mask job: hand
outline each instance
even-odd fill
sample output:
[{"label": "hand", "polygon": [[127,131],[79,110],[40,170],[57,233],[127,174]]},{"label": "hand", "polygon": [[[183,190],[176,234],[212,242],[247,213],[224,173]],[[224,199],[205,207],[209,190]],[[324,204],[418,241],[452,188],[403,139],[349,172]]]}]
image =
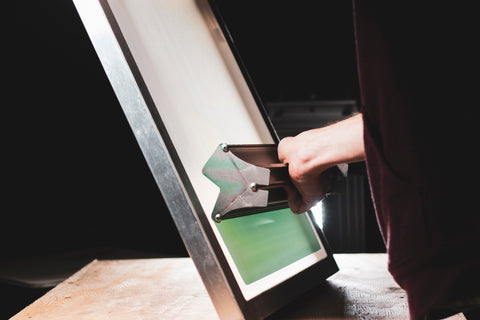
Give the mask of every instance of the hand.
[{"label": "hand", "polygon": [[297,214],[305,212],[315,205],[316,203],[324,198],[326,193],[331,188],[330,179],[327,178],[326,171],[329,166],[313,166],[309,163],[313,154],[313,150],[309,149],[309,133],[304,133],[294,137],[288,137],[281,140],[278,147],[279,160],[288,165],[289,172],[293,186],[289,186],[285,187],[291,211]]},{"label": "hand", "polygon": [[291,210],[295,213],[303,213],[325,197],[331,186],[327,169],[338,164],[364,160],[363,125],[362,115],[358,114],[350,118],[329,126],[322,128],[305,131],[294,137],[287,137],[281,140],[278,147],[279,160],[288,165],[289,171],[293,186],[285,188]]}]

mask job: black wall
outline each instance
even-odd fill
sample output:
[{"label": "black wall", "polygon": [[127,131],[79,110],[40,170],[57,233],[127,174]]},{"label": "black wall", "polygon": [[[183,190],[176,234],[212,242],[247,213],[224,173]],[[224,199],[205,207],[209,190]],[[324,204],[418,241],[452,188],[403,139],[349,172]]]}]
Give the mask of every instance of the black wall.
[{"label": "black wall", "polygon": [[251,0],[239,1],[217,0],[218,6],[223,14],[227,25],[262,99],[267,102],[305,100],[355,99],[359,98],[355,53],[352,2],[348,0],[338,1],[259,1]]},{"label": "black wall", "polygon": [[16,7],[13,45],[8,47],[13,55],[7,63],[9,78],[8,105],[2,118],[8,129],[4,134],[8,147],[5,157],[8,163],[2,167],[7,171],[7,180],[3,180],[6,200],[3,204],[1,242],[3,255],[20,255],[103,246],[110,246],[178,255],[187,255],[184,247],[123,113],[72,3],[68,1],[28,1],[15,2]]},{"label": "black wall", "polygon": [[[3,163],[6,179],[2,179],[5,200],[2,204],[1,256],[6,257],[106,246],[120,247],[183,256],[187,254],[153,179],[71,1],[26,1],[16,2],[15,19],[11,44],[7,46],[8,58],[5,62],[8,82],[3,116],[5,148]],[[263,102],[318,99],[358,99],[351,1],[320,3],[301,1],[248,1],[219,1],[230,31]]]}]

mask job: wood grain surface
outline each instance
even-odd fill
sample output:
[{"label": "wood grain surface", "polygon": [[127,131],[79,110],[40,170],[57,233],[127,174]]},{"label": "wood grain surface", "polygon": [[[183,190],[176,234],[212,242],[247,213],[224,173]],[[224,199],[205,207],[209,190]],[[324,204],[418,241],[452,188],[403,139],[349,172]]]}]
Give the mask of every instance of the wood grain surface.
[{"label": "wood grain surface", "polygon": [[[95,320],[100,319],[196,319],[219,319],[190,258],[167,258],[160,259],[117,260],[93,261],[12,318],[13,320],[36,319],[48,320],[57,319]],[[335,258],[341,270],[328,279],[325,283],[268,318],[272,320],[303,319],[408,319],[408,312],[405,294],[392,279],[387,270],[387,258],[385,254],[336,254]]]},{"label": "wood grain surface", "polygon": [[119,320],[124,319],[218,319],[214,308],[195,268],[190,258],[169,258],[167,259],[154,259],[93,261],[11,319],[31,319],[35,320],[60,319],[115,319]]},{"label": "wood grain surface", "polygon": [[387,270],[387,254],[336,254],[334,256],[340,270],[320,286],[284,308],[270,318],[276,320],[299,319],[305,320],[320,319],[324,320],[343,319],[387,319],[392,320],[409,319],[405,292],[397,285]]}]

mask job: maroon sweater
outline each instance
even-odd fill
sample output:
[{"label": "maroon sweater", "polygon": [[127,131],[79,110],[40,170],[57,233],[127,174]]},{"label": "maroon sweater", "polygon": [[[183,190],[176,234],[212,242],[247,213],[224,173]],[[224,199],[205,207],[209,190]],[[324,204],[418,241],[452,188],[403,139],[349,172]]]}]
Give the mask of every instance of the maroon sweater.
[{"label": "maroon sweater", "polygon": [[394,278],[407,293],[411,319],[418,319],[436,307],[480,293],[480,202],[478,149],[479,143],[479,87],[478,51],[475,47],[479,37],[477,11],[452,2],[434,2],[434,7],[403,2],[363,0],[354,3],[357,50],[367,165],[371,189],[379,224],[389,254],[389,269]]}]

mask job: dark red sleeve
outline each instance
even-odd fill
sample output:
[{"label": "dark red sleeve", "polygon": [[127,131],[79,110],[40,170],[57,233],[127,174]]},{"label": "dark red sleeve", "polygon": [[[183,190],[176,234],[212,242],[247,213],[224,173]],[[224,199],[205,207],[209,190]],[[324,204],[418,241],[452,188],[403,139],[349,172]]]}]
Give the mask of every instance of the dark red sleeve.
[{"label": "dark red sleeve", "polygon": [[480,296],[480,210],[477,201],[480,183],[476,158],[479,135],[477,115],[478,101],[478,51],[475,44],[478,40],[478,19],[472,16],[475,10],[446,3],[444,8],[437,1],[434,7],[407,5],[406,1],[395,2],[363,0],[354,2],[358,65],[361,94],[367,169],[379,224],[389,255],[389,268],[396,281],[406,290],[412,319],[417,319],[437,306],[476,294]]}]

